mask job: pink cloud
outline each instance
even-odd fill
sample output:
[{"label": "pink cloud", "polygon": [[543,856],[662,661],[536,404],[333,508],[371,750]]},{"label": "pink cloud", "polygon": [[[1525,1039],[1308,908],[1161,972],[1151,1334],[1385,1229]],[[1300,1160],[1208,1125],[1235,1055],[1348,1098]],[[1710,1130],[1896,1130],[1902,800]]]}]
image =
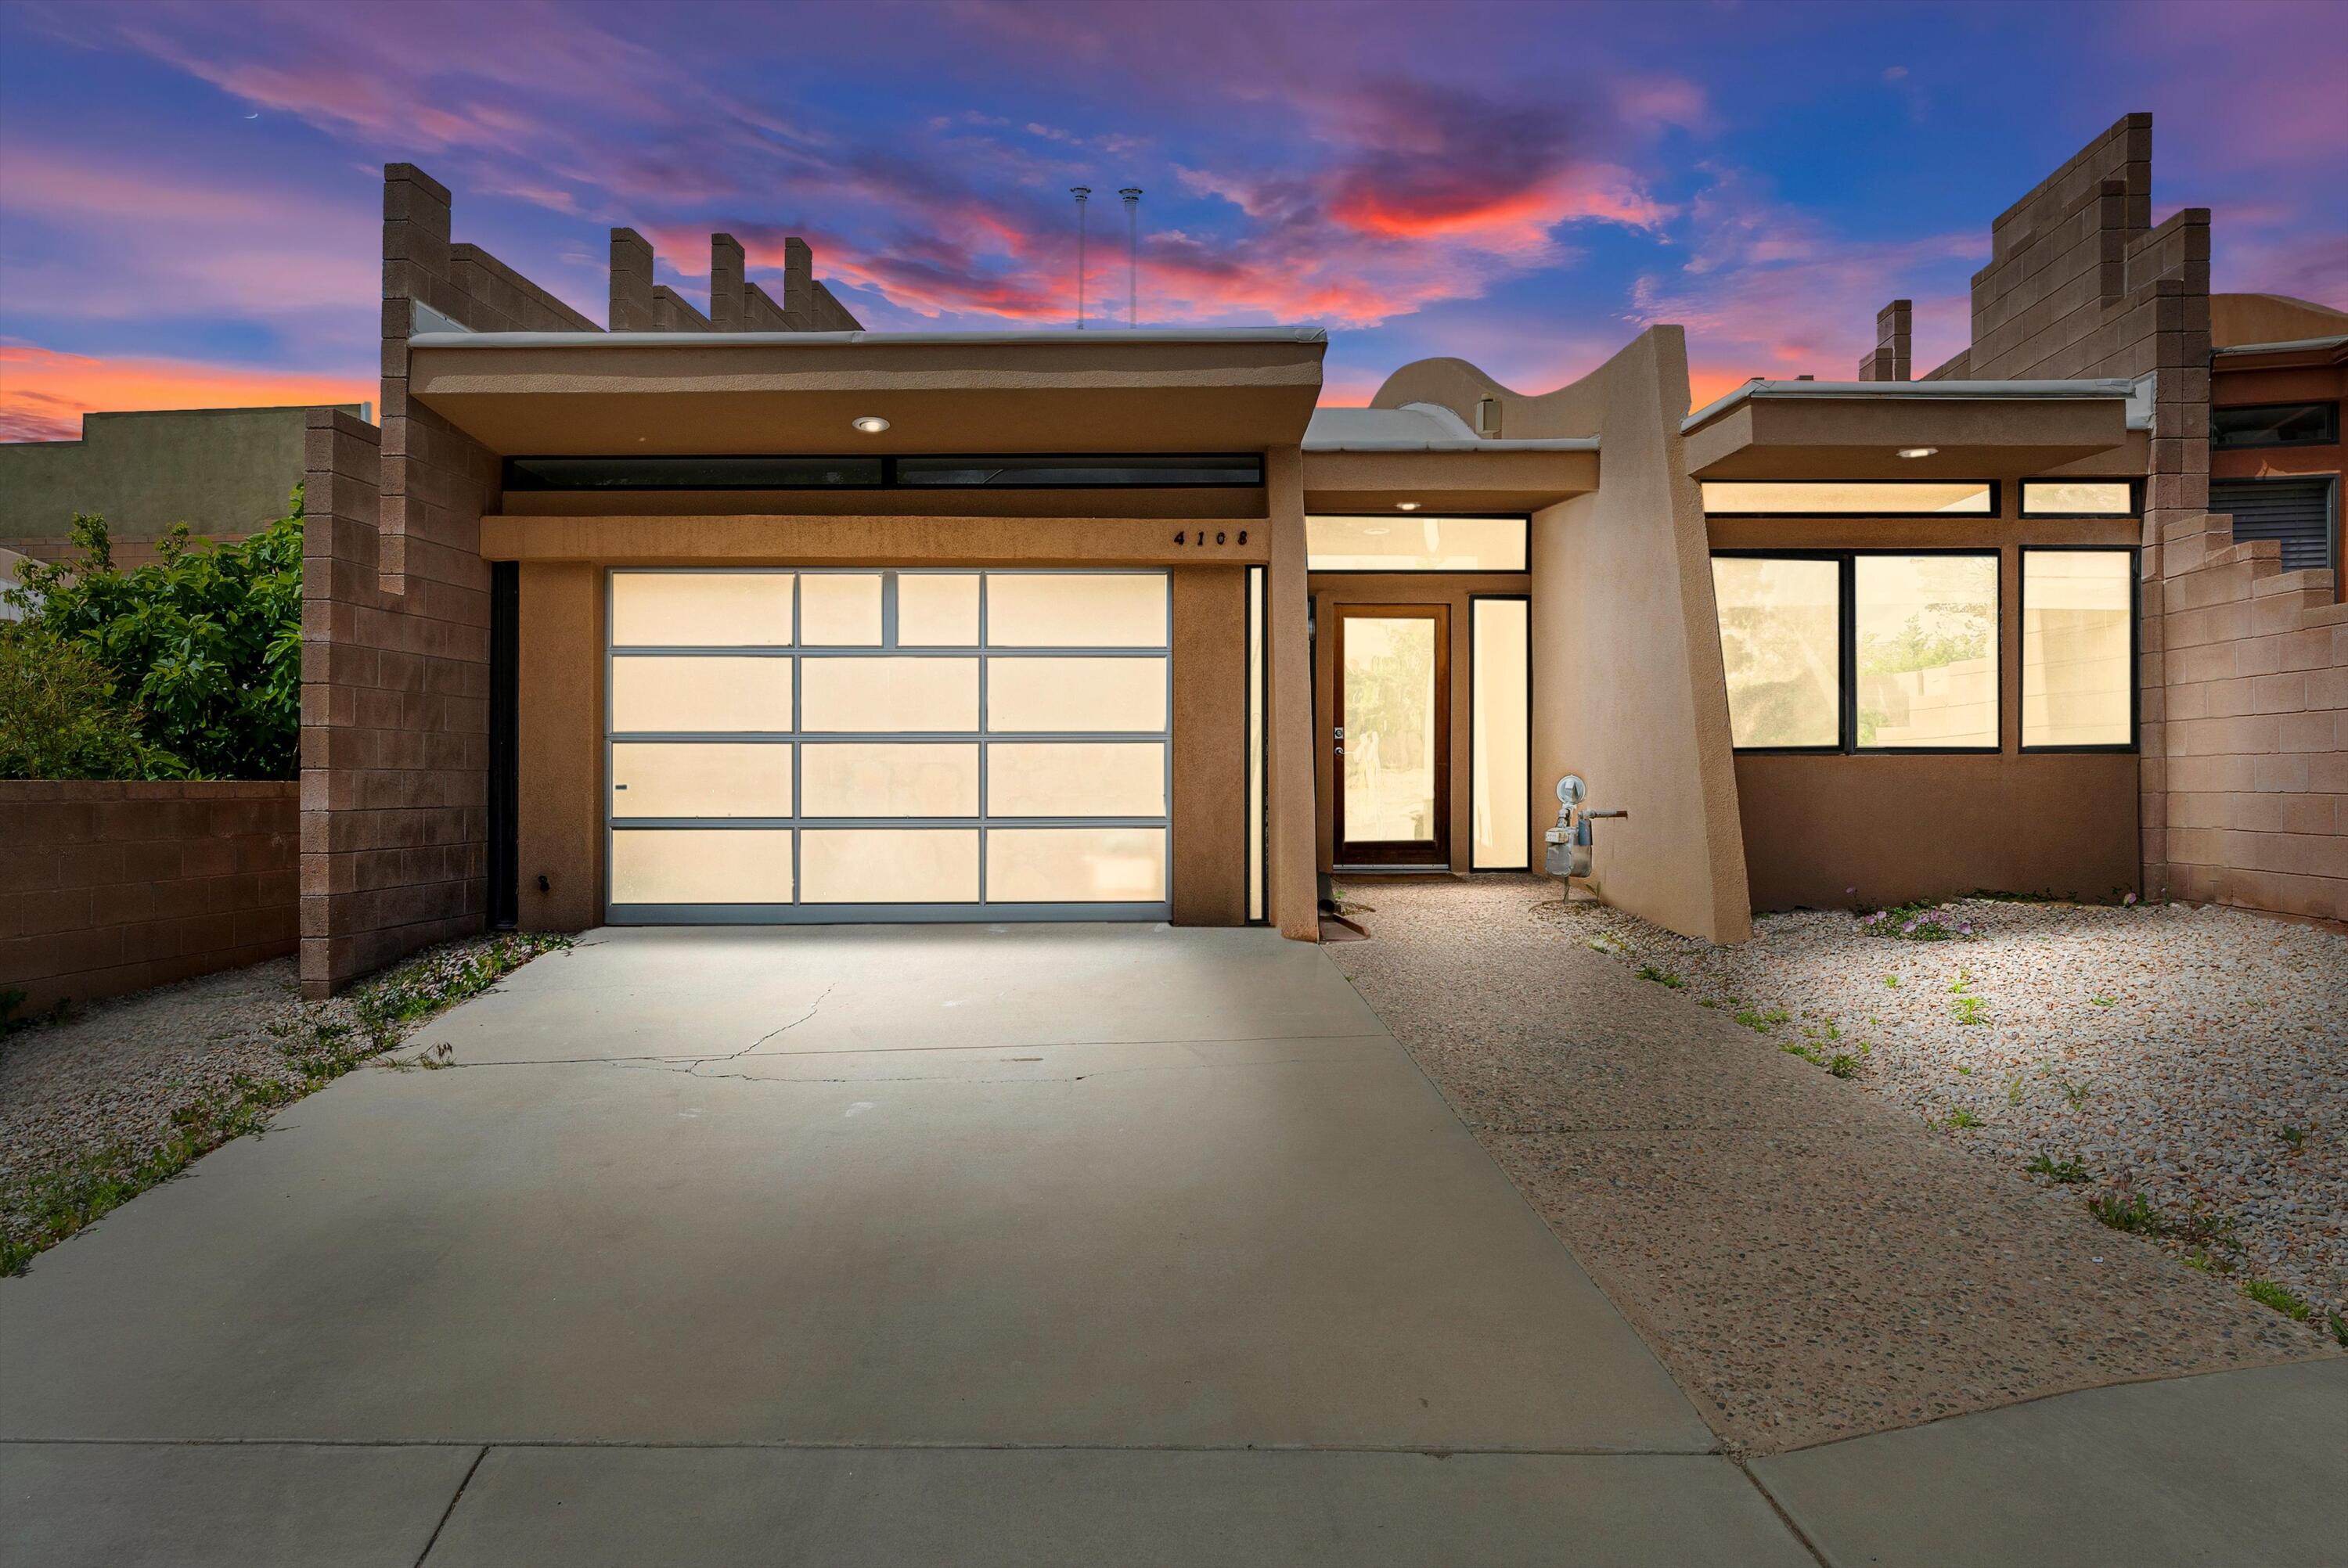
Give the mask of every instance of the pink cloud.
[{"label": "pink cloud", "polygon": [[99,410],[339,405],[372,402],[377,395],[375,384],[364,378],[301,374],[161,358],[107,357],[64,354],[31,345],[0,344],[0,441],[71,440],[79,436],[81,414]]}]

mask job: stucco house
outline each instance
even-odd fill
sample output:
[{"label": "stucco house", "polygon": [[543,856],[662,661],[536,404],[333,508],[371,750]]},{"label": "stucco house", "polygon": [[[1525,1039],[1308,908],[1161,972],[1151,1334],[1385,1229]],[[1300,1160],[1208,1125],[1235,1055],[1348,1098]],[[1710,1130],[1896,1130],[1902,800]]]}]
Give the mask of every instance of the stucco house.
[{"label": "stucco house", "polygon": [[1450,358],[1400,367],[1365,409],[1317,408],[1326,337],[1317,329],[865,333],[793,242],[778,302],[750,279],[741,246],[713,235],[708,313],[654,283],[651,247],[615,230],[609,320],[595,323],[452,233],[450,193],[409,164],[386,169],[382,424],[314,410],[308,425],[301,966],[319,994],[425,943],[490,924],[1138,918],[1319,933],[1318,874],[1537,869],[1565,773],[1590,784],[1595,892],[1681,933],[1738,942],[1756,910],[1999,888],[2095,897],[2172,891],[2333,917],[2348,912],[2348,794],[2340,728],[2348,630],[2331,569],[2234,537],[2209,507],[2208,213],[2148,223],[2149,118],[2130,116],[1998,220],[1965,355],[1910,380],[1904,302],[1883,313],[1879,346],[1853,382],[1756,382],[1693,413],[1682,330],[1654,325],[1573,385],[1529,396]]}]

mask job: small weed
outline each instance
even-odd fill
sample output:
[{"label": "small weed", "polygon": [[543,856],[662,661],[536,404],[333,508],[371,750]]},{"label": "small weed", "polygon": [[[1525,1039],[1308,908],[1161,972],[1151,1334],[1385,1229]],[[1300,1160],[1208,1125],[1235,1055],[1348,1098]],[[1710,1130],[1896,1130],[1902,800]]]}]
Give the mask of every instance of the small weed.
[{"label": "small weed", "polygon": [[1652,965],[1643,965],[1637,971],[1637,978],[1662,985],[1669,989],[1682,989],[1687,984],[1682,977]]},{"label": "small weed", "polygon": [[1632,949],[1629,945],[1612,933],[1601,932],[1598,935],[1589,938],[1586,945],[1591,949],[1609,956],[1629,953]]},{"label": "small weed", "polygon": [[1763,1034],[1769,1034],[1776,1025],[1788,1021],[1790,1014],[1781,1007],[1765,1010],[1743,1009],[1736,1012],[1734,1016],[1736,1022]]},{"label": "small weed", "polygon": [[1869,935],[1911,941],[1935,941],[1953,939],[1973,939],[1976,932],[1971,920],[1956,918],[1937,905],[1908,904],[1860,917],[1858,924]]},{"label": "small weed", "polygon": [[1837,1053],[1827,1064],[1828,1072],[1836,1078],[1848,1080],[1856,1077],[1858,1072],[1858,1062],[1854,1057],[1847,1053]]},{"label": "small weed", "polygon": [[1956,978],[1947,989],[1951,994],[1962,996],[1970,993],[1972,982],[1969,970],[1961,968]]},{"label": "small weed", "polygon": [[1817,1065],[1827,1066],[1827,1060],[1823,1054],[1808,1044],[1792,1041],[1783,1041],[1778,1045],[1781,1051],[1799,1057]]},{"label": "small weed", "polygon": [[1899,989],[1900,982],[1897,973],[1889,973],[1883,976],[1883,982],[1886,988],[1895,989]]},{"label": "small weed", "polygon": [[1971,1076],[1974,1074],[1975,1070],[1972,1065],[1961,1064],[1955,1068],[1955,1071],[1962,1075]]},{"label": "small weed", "polygon": [[2098,995],[2089,998],[2091,1004],[2098,1008],[2107,1009],[2116,1004],[2116,999],[2110,997]]},{"label": "small weed", "polygon": [[2348,1349],[2348,1320],[2337,1312],[2326,1312],[2326,1325],[2337,1343],[2344,1349]]},{"label": "small weed", "polygon": [[2141,1194],[2112,1193],[2098,1195],[2088,1200],[2087,1207],[2097,1221],[2110,1228],[2132,1234],[2153,1236],[2160,1235],[2164,1228],[2159,1214]]},{"label": "small weed", "polygon": [[1987,1021],[1982,1015],[1982,999],[1972,996],[1964,996],[1959,998],[1953,1005],[1953,1014],[1956,1023],[1962,1025],[1981,1025]]},{"label": "small weed", "polygon": [[1720,1004],[1716,999],[1706,999],[1699,1000],[1698,1006],[1707,1009],[1716,1009]]},{"label": "small weed", "polygon": [[2009,1081],[2007,1094],[2010,1105],[2018,1106],[2023,1102],[2025,1084],[2025,1080],[2019,1075]]},{"label": "small weed", "polygon": [[2089,1180],[2089,1173],[2083,1163],[2077,1157],[2069,1157],[2057,1161],[2044,1151],[2033,1158],[2025,1169],[2031,1173],[2042,1176],[2060,1184],[2076,1184]]},{"label": "small weed", "polygon": [[2310,1304],[2283,1286],[2263,1279],[2252,1278],[2244,1281],[2240,1288],[2243,1295],[2275,1311],[2300,1322],[2307,1321],[2312,1310]]},{"label": "small weed", "polygon": [[1949,1130],[1967,1130],[1977,1129],[1984,1124],[1981,1119],[1965,1108],[1960,1107],[1952,1110],[1944,1120],[1942,1125]]},{"label": "small weed", "polygon": [[2088,1086],[2065,1080],[2056,1079],[2057,1087],[2074,1111],[2082,1108],[2093,1092]]},{"label": "small weed", "polygon": [[2293,1153],[2297,1153],[2303,1147],[2305,1133],[2302,1130],[2292,1126],[2285,1126],[2280,1129],[2280,1136],[2290,1147]]}]

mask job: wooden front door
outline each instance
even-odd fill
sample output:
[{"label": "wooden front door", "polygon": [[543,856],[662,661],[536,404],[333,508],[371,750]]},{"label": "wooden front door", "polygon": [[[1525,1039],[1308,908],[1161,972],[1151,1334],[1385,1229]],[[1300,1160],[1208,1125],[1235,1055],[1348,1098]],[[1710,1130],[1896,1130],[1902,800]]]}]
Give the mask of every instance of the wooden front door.
[{"label": "wooden front door", "polygon": [[1447,867],[1450,861],[1450,690],[1448,606],[1436,605],[1340,605],[1334,608],[1334,721],[1332,727],[1335,865]]}]

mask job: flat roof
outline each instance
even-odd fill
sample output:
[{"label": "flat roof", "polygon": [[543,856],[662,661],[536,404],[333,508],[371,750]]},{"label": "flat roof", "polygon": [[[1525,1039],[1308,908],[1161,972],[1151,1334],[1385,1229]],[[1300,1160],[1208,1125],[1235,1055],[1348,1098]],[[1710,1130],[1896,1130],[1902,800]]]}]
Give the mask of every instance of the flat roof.
[{"label": "flat roof", "polygon": [[415,333],[407,340],[411,348],[582,347],[696,348],[720,346],[795,347],[803,348],[969,345],[1110,346],[1138,343],[1326,343],[1327,330],[1313,326],[1212,329],[1049,329],[985,332],[763,332],[732,333],[432,331]]},{"label": "flat roof", "polygon": [[1684,435],[1745,403],[1766,399],[1974,401],[2082,401],[2132,398],[2137,391],[2137,383],[2123,377],[2063,380],[1955,380],[1838,382],[1754,380],[1688,415],[1681,425]]},{"label": "flat roof", "polygon": [[1302,445],[1306,452],[1398,453],[1473,453],[1596,452],[1600,446],[1596,437],[1513,439],[1480,437],[1452,409],[1433,404],[1413,402],[1398,408],[1331,407],[1315,409]]},{"label": "flat roof", "polygon": [[2318,352],[2348,346],[2348,334],[2336,334],[2322,337],[2265,343],[2244,343],[2216,347],[2212,352],[2217,355],[2258,354],[2300,352]]}]

